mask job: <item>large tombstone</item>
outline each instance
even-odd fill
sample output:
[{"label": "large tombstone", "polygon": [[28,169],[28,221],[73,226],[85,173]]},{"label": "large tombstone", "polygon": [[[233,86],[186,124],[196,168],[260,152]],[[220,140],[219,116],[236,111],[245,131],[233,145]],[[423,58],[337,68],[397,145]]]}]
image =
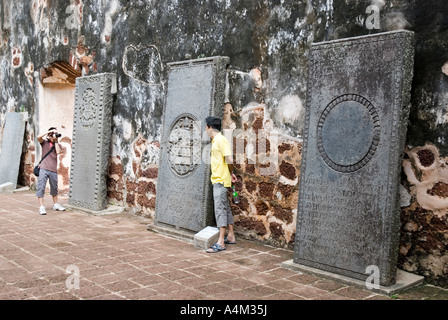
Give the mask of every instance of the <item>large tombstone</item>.
[{"label": "large tombstone", "polygon": [[413,32],[399,31],[314,44],[311,48],[308,91],[303,150],[301,169],[294,263],[365,281],[370,275],[379,276],[380,285],[386,287],[395,283],[400,224],[399,193],[400,172],[408,119],[411,83],[413,75]]},{"label": "large tombstone", "polygon": [[12,183],[11,189],[16,189],[17,185],[24,137],[27,113],[8,112],[5,118],[5,125],[3,131],[0,160],[0,184],[8,183],[8,182]]},{"label": "large tombstone", "polygon": [[106,178],[110,149],[113,94],[116,90],[116,75],[108,73],[76,78],[75,103],[72,148],[72,155],[70,173],[69,205],[75,207],[92,211],[100,211],[106,207],[106,195],[107,191]]},{"label": "large tombstone", "polygon": [[155,222],[155,226],[167,226],[172,229],[190,232],[196,232],[213,223],[214,216],[209,164],[202,159],[202,153],[206,154],[209,150],[201,148],[205,143],[202,139],[205,126],[205,118],[211,115],[222,117],[225,97],[226,67],[229,62],[229,57],[211,57],[207,58],[172,63],[168,64],[168,83],[166,105],[164,114],[159,163]]}]

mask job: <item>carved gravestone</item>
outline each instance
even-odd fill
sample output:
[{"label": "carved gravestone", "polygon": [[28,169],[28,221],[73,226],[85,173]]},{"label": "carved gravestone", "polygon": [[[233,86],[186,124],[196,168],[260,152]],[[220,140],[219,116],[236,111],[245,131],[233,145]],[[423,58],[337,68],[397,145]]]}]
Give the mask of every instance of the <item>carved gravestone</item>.
[{"label": "carved gravestone", "polygon": [[111,131],[113,96],[116,89],[115,74],[106,73],[89,76],[76,78],[74,118],[72,148],[72,155],[70,173],[69,205],[75,207],[92,211],[100,211],[106,207],[106,195],[107,191],[106,178],[108,166]]},{"label": "carved gravestone", "polygon": [[3,131],[0,160],[0,184],[8,183],[8,182],[12,183],[11,189],[16,189],[20,166],[26,121],[27,114],[25,113],[7,112],[5,119],[5,125]]},{"label": "carved gravestone", "polygon": [[366,280],[371,274],[370,270],[379,270],[379,281],[382,286],[389,286],[395,283],[400,221],[399,198],[399,181],[409,109],[410,91],[413,74],[413,32],[401,31],[314,44],[311,49],[308,91],[301,174],[294,259],[295,263],[360,280]]},{"label": "carved gravestone", "polygon": [[155,224],[159,226],[165,226],[176,229],[196,232],[213,223],[214,218],[212,192],[210,177],[210,168],[207,161],[203,161],[202,154],[206,155],[211,151],[201,146],[206,142],[210,143],[209,139],[202,141],[203,133],[205,129],[205,118],[211,115],[222,117],[225,93],[226,66],[229,62],[228,57],[212,57],[168,64],[168,81],[166,105],[163,122],[157,188]]}]

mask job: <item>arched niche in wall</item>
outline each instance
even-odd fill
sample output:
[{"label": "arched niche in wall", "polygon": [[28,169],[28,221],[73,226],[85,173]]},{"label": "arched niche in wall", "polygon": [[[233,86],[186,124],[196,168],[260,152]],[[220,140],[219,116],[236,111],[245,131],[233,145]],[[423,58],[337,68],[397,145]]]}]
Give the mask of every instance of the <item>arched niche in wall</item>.
[{"label": "arched niche in wall", "polygon": [[[37,117],[36,126],[36,136],[46,132],[51,127],[56,127],[62,136],[59,140],[67,151],[59,156],[58,166],[59,180],[59,190],[63,192],[69,190],[69,179],[71,156],[71,149],[73,125],[75,86],[76,78],[82,75],[67,62],[63,61],[57,61],[45,66],[40,69],[40,82],[38,86],[38,109],[35,115]],[[36,162],[40,159],[41,155],[40,145],[37,151],[37,157]]]}]

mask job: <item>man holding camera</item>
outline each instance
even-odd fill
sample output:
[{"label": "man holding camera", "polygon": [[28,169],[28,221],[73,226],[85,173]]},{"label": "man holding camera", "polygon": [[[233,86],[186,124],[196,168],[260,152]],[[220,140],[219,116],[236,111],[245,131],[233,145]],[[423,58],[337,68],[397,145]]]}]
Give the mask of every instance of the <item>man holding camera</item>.
[{"label": "man holding camera", "polygon": [[46,214],[46,210],[44,204],[44,195],[47,182],[49,180],[50,188],[50,194],[53,198],[53,210],[58,211],[64,211],[65,209],[62,205],[58,203],[58,187],[57,164],[58,154],[62,152],[62,148],[57,139],[62,136],[60,135],[55,127],[51,127],[48,131],[37,137],[38,142],[41,144],[42,150],[42,156],[50,152],[42,161],[39,166],[40,168],[40,173],[38,179],[36,196],[37,194],[39,205],[39,212],[42,216]]}]

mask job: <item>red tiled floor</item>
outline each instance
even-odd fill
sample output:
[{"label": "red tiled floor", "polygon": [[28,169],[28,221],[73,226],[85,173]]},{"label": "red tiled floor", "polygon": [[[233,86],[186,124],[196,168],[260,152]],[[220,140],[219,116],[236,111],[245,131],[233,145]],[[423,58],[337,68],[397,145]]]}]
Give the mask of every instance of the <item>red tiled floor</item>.
[{"label": "red tiled floor", "polygon": [[[11,194],[0,194],[0,299],[17,299],[74,300],[81,299],[98,300],[133,299],[216,300],[251,299],[264,300],[337,299],[383,299],[388,297],[350,286],[281,268],[281,263],[292,258],[292,251],[241,239],[225,251],[217,254],[208,254],[189,243],[147,230],[147,225],[153,221],[125,213],[113,215],[96,216],[72,210],[61,212],[48,211],[46,216],[39,216],[35,195],[31,192],[19,192]],[[67,271],[69,266],[79,268],[79,289],[67,287],[67,281],[73,274]],[[61,197],[64,204],[68,198]]]}]

